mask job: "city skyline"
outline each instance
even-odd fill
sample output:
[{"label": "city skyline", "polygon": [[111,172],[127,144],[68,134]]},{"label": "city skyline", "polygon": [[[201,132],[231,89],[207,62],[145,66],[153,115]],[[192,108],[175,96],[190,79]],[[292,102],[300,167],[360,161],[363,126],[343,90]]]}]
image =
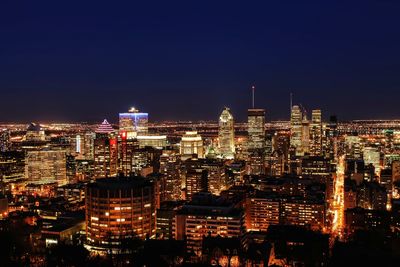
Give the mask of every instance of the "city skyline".
[{"label": "city skyline", "polygon": [[89,3],[80,3],[79,9],[72,4],[61,7],[52,3],[3,3],[0,31],[3,35],[0,52],[0,90],[3,102],[0,106],[0,121],[97,121],[115,114],[134,105],[150,113],[152,121],[177,120],[208,120],[216,118],[224,106],[230,107],[238,121],[245,121],[247,108],[251,105],[250,87],[256,85],[256,105],[267,110],[267,120],[289,119],[289,94],[294,92],[294,103],[301,104],[309,109],[319,108],[344,120],[357,119],[400,119],[400,112],[395,109],[399,93],[399,69],[400,54],[397,48],[400,44],[399,11],[400,5],[394,1],[369,1],[363,4],[353,3],[310,4],[257,2],[249,5],[221,1],[212,5],[191,3],[158,3],[158,9],[146,3],[111,6],[100,1],[94,6]]}]

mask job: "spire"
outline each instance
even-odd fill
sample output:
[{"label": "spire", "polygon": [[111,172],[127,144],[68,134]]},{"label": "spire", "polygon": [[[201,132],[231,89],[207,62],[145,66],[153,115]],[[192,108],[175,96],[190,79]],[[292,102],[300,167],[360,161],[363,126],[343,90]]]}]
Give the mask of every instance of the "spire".
[{"label": "spire", "polygon": [[253,84],[252,89],[252,107],[254,110],[255,106],[255,87]]}]

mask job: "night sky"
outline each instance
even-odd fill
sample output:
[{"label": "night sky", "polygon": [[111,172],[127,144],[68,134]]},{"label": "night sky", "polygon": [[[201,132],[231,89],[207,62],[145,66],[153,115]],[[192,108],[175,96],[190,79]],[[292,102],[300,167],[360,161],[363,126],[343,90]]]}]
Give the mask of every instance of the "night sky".
[{"label": "night sky", "polygon": [[243,121],[251,101],[250,86],[256,84],[256,106],[267,109],[267,120],[289,119],[289,93],[294,92],[294,103],[300,103],[308,109],[321,108],[325,116],[336,113],[341,120],[355,119],[400,118],[400,0],[358,1],[149,1],[11,1],[0,1],[0,121],[28,122],[33,121],[101,121],[104,117],[116,122],[118,112],[122,112],[133,106],[150,113],[150,121],[174,119],[189,120],[216,119],[224,106],[230,107],[238,121]]}]

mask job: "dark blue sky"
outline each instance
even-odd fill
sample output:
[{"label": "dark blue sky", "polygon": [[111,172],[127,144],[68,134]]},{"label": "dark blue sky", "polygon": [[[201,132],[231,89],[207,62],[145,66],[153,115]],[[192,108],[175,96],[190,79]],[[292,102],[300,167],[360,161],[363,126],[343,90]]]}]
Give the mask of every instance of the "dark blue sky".
[{"label": "dark blue sky", "polygon": [[320,107],[326,115],[337,114],[339,119],[400,118],[400,2],[395,0],[357,1],[131,1],[11,1],[0,1],[0,121],[84,121],[100,121],[105,117],[112,121],[116,121],[117,113],[133,106],[150,113],[150,120],[179,119],[216,119],[224,106],[230,106],[238,120],[244,120],[250,101],[250,87],[254,82],[257,87],[257,106],[266,108],[268,119],[288,119],[289,91],[295,94],[295,103],[300,103],[309,109]]}]

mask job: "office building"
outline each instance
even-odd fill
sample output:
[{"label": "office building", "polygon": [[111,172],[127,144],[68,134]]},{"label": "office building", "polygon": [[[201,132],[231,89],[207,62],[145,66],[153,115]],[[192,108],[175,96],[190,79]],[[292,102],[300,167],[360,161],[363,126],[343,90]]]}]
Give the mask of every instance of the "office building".
[{"label": "office building", "polygon": [[94,140],[94,173],[95,177],[109,177],[117,175],[118,153],[117,137],[114,130],[110,124],[105,119],[102,124],[97,128],[96,132],[96,136]]},{"label": "office building", "polygon": [[199,158],[204,158],[205,154],[203,140],[201,136],[196,132],[198,131],[189,131],[184,134],[181,139],[180,146],[180,153],[183,161],[184,160],[185,160],[194,156],[194,155]]},{"label": "office building", "polygon": [[59,185],[63,185],[67,183],[66,158],[66,154],[65,150],[56,150],[44,149],[42,150],[32,150],[26,152],[25,165],[25,177],[29,184],[45,184],[56,183]]},{"label": "office building", "polygon": [[97,179],[95,183],[88,184],[85,192],[86,198],[86,245],[92,252],[105,253],[111,251],[119,253],[122,243],[130,238],[137,237],[142,239],[151,238],[155,238],[156,232],[156,206],[155,185],[150,181],[142,177],[124,177],[120,177]]},{"label": "office building", "polygon": [[229,108],[225,108],[219,118],[218,142],[218,147],[219,153],[223,158],[227,158],[231,159],[234,158],[235,150],[235,142],[234,123],[234,119],[231,113]]},{"label": "office building", "polygon": [[291,147],[295,148],[295,151],[296,155],[300,155],[303,153],[302,148],[302,138],[303,130],[302,123],[303,119],[302,116],[302,112],[299,106],[295,105],[294,105],[291,110],[290,131],[291,131],[290,144]]},{"label": "office building", "polygon": [[177,212],[174,229],[174,235],[175,239],[180,240],[186,239],[187,249],[189,253],[193,253],[198,256],[201,256],[202,241],[204,236],[220,236],[226,238],[240,237],[245,232],[244,215],[243,210],[235,208],[232,204],[214,196],[208,193],[201,193],[195,195],[192,201],[182,207],[182,209]]},{"label": "office building", "polygon": [[134,138],[141,135],[147,135],[148,133],[148,113],[143,113],[138,110],[134,108],[131,108],[128,112],[119,114],[119,131],[123,131],[127,133],[127,138]]},{"label": "office building", "polygon": [[310,155],[315,156],[320,156],[322,153],[322,119],[321,110],[312,110],[312,115],[310,127]]},{"label": "office building", "polygon": [[262,150],[262,152],[265,148],[265,110],[263,109],[248,109],[248,149],[249,153],[253,153],[251,152],[258,150]]}]

